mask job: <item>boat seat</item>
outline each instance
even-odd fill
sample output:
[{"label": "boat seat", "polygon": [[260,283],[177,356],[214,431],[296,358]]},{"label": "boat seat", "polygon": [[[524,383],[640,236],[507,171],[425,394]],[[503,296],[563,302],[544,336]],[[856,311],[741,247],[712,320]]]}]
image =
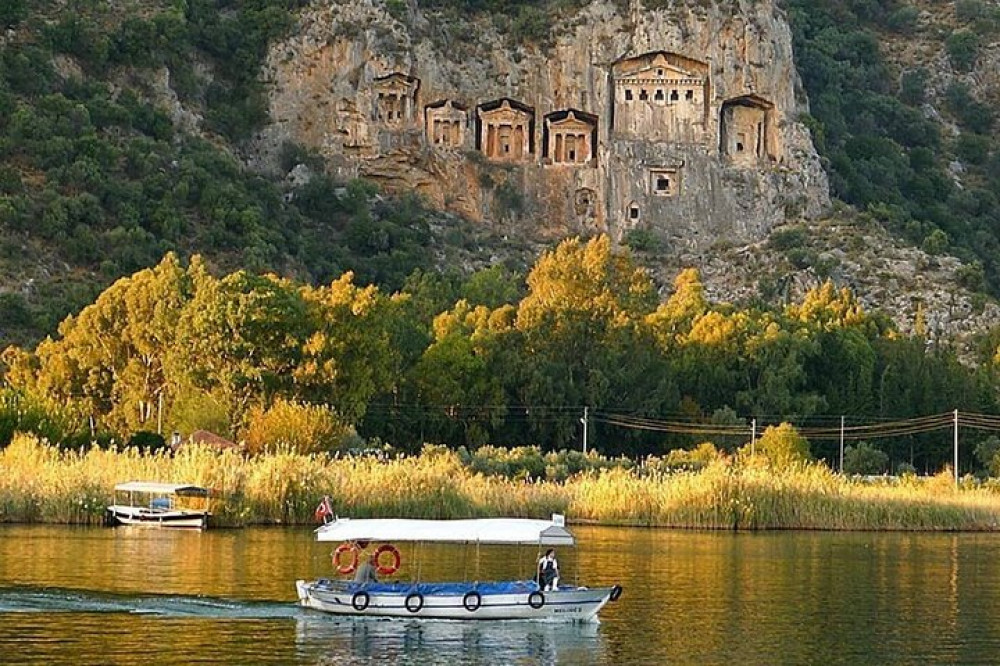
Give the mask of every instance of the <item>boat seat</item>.
[{"label": "boat seat", "polygon": [[154,510],[170,510],[170,499],[163,497],[161,498],[153,498],[150,502],[150,508]]}]

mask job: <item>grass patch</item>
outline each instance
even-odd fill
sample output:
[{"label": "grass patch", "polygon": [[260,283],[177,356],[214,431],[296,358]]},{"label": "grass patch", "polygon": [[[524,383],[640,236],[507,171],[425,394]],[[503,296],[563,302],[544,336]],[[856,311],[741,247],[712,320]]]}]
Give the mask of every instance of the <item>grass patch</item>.
[{"label": "grass patch", "polygon": [[991,484],[955,486],[948,471],[931,478],[907,476],[895,482],[871,483],[843,478],[818,463],[795,463],[777,471],[761,458],[721,457],[695,471],[674,471],[657,459],[638,464],[609,464],[599,456],[563,481],[490,471],[481,459],[476,462],[440,447],[428,447],[420,456],[387,458],[375,456],[341,457],[280,452],[248,457],[235,450],[220,452],[195,446],[177,453],[141,451],[135,448],[63,450],[27,435],[18,435],[0,455],[0,522],[34,522],[99,525],[115,484],[129,479],[195,483],[216,489],[211,505],[217,524],[232,526],[252,524],[310,524],[321,496],[328,495],[337,514],[355,517],[454,518],[505,516],[543,518],[554,512],[565,513],[571,521],[719,530],[793,529],[967,531],[996,530],[1000,520],[1000,495]]}]

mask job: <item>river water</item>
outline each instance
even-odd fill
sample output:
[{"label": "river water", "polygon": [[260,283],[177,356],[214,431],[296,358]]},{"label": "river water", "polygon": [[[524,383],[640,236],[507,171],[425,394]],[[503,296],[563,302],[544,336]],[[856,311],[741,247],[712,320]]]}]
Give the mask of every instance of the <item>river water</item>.
[{"label": "river water", "polygon": [[[575,527],[579,547],[558,550],[564,582],[596,585],[623,584],[624,595],[602,611],[600,624],[566,625],[525,622],[476,623],[335,618],[295,607],[294,580],[331,575],[330,544],[316,544],[309,528],[262,528],[192,532],[39,526],[0,526],[0,664],[604,664],[955,664],[1000,663],[1000,573],[1000,535],[964,534],[777,533],[743,534],[590,527]],[[404,574],[427,580],[529,577],[535,557],[534,548],[423,546],[418,552],[403,546]]]}]

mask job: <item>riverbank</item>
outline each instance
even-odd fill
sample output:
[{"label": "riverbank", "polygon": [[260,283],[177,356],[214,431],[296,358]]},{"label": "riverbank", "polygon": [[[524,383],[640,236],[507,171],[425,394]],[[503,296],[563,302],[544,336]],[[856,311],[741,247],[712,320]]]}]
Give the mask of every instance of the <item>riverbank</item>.
[{"label": "riverbank", "polygon": [[721,458],[694,472],[663,472],[615,467],[577,474],[563,481],[517,480],[474,472],[456,453],[437,448],[420,456],[381,460],[374,457],[341,458],[285,452],[246,457],[234,450],[184,449],[176,454],[93,448],[85,451],[65,451],[27,436],[18,436],[0,455],[0,522],[75,524],[100,524],[116,483],[133,479],[194,483],[216,490],[211,506],[217,526],[314,523],[314,510],[323,495],[329,495],[336,514],[355,517],[457,518],[491,516],[547,517],[554,512],[566,514],[572,520],[606,524],[702,529],[780,529],[990,531],[1000,529],[1000,493],[991,486],[968,484],[956,489],[950,473],[928,478],[909,477],[893,483],[857,482],[838,476],[819,463],[798,463],[777,470],[760,459]]}]

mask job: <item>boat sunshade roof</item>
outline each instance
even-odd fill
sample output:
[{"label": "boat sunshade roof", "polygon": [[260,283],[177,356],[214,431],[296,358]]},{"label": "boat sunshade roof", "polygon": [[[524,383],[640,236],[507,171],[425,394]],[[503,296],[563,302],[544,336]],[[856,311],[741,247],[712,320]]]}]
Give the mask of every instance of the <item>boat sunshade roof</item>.
[{"label": "boat sunshade roof", "polygon": [[132,481],[115,485],[115,491],[148,493],[157,494],[198,495],[209,495],[208,489],[196,485],[188,484],[175,484],[165,483]]},{"label": "boat sunshade roof", "polygon": [[459,543],[539,545],[554,546],[573,546],[575,542],[573,535],[566,529],[562,515],[553,515],[552,521],[514,518],[443,520],[397,519],[360,519],[340,518],[321,527],[316,530],[318,541],[413,541]]}]

